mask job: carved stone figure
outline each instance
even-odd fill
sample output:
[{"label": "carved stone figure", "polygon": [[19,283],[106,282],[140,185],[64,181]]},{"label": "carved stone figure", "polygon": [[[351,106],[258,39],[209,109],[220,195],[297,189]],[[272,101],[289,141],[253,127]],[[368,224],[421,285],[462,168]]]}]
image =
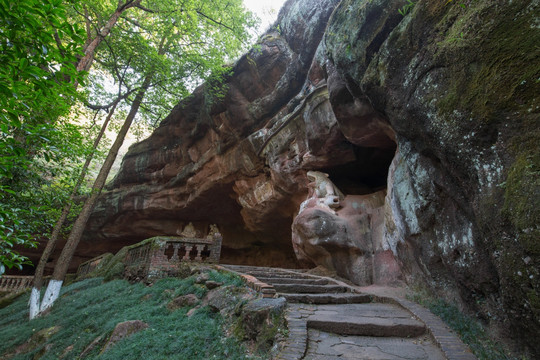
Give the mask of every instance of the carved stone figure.
[{"label": "carved stone figure", "polygon": [[187,225],[186,225],[180,235],[186,237],[199,237],[198,231],[197,231],[194,226],[191,222]]},{"label": "carved stone figure", "polygon": [[207,239],[212,240],[217,236],[221,236],[221,234],[216,224],[211,224],[209,227],[208,236],[207,234]]},{"label": "carved stone figure", "polygon": [[301,211],[314,199],[316,199],[316,205],[328,210],[335,215],[334,209],[340,208],[340,201],[344,200],[345,196],[335,185],[329,178],[329,175],[325,173],[317,171],[308,171],[307,176],[310,181],[308,184],[309,192],[308,199],[301,204]]},{"label": "carved stone figure", "polygon": [[314,191],[312,196],[316,196],[318,198],[323,198],[329,196],[337,196],[340,200],[344,200],[344,195],[333,183],[329,178],[329,175],[325,173],[317,171],[308,171],[307,174],[308,179],[311,181],[308,185]]}]

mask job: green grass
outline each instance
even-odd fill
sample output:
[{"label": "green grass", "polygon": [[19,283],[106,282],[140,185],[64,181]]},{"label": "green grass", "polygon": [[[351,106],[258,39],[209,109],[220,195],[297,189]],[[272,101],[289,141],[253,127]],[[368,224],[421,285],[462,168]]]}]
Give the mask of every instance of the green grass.
[{"label": "green grass", "polygon": [[[76,359],[92,341],[103,334],[105,339],[118,323],[129,320],[141,320],[149,324],[148,328],[121,341],[104,353],[100,355],[105,340],[84,359],[247,359],[246,350],[236,338],[225,336],[223,329],[224,321],[219,313],[212,313],[208,308],[202,308],[189,318],[185,315],[190,308],[183,308],[171,312],[166,307],[167,303],[176,296],[193,293],[201,297],[208,291],[201,285],[195,284],[193,276],[186,279],[169,278],[160,280],[150,287],[140,284],[130,285],[127,281],[119,280],[104,283],[101,278],[88,279],[65,287],[61,296],[49,314],[28,322],[28,294],[22,296],[5,308],[0,309],[0,354],[9,354],[18,346],[24,343],[36,332],[55,326],[60,326],[60,330],[30,352],[11,358],[16,360],[31,359],[49,346],[42,359],[58,359],[70,345],[74,348],[63,358],[68,359]],[[242,280],[230,275],[212,271],[209,279],[230,284],[243,285]]]},{"label": "green grass", "polygon": [[425,291],[420,290],[413,295],[407,297],[412,301],[419,303],[441,318],[449,327],[457,333],[464,343],[466,343],[474,354],[479,360],[518,360],[506,354],[504,349],[500,344],[493,341],[488,335],[481,324],[474,318],[462,313],[456,306],[448,303],[443,300],[432,297]]}]

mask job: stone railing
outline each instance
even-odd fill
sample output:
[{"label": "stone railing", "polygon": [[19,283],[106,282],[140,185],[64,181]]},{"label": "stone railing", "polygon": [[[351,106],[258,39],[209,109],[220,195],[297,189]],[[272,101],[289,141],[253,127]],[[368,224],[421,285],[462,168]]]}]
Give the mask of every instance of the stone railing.
[{"label": "stone railing", "polygon": [[[190,222],[178,236],[160,236],[151,238],[129,247],[124,259],[124,276],[130,279],[140,279],[165,275],[173,275],[179,271],[181,262],[195,262],[218,263],[220,258],[222,237],[216,226],[212,224],[207,236],[203,237],[198,233]],[[82,263],[78,268],[77,277],[79,278],[95,270],[104,259],[105,254]]]},{"label": "stone railing", "polygon": [[140,275],[152,277],[165,273],[172,273],[179,268],[180,262],[202,262],[215,263],[219,262],[221,247],[221,234],[207,238],[173,237],[155,237],[147,240],[129,249],[125,261],[126,268],[131,269],[137,269]]},{"label": "stone railing", "polygon": [[96,269],[96,268],[101,262],[102,261],[105,254],[98,256],[80,264],[77,271],[77,277],[80,277],[86,275]]},{"label": "stone railing", "polygon": [[0,292],[9,292],[11,293],[23,290],[32,286],[33,276],[18,276],[4,275],[0,277]]}]

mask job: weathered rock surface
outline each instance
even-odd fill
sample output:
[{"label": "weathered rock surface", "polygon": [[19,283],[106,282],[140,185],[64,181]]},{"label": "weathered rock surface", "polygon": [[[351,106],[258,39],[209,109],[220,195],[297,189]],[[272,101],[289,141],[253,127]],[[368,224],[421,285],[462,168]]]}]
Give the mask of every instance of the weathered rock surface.
[{"label": "weathered rock surface", "polygon": [[[289,126],[302,126],[299,142],[307,141],[306,125],[323,128],[329,135],[328,141],[319,139],[316,128],[311,130],[315,143],[313,153],[319,153],[340,144],[344,149],[333,154],[329,160],[316,159],[321,166],[330,165],[345,152],[348,158],[355,158],[351,147],[337,129],[335,118],[326,119],[326,114],[332,113],[323,88],[314,93],[308,90],[324,80],[323,69],[310,69],[329,17],[338,0],[319,0],[315,1],[288,1],[281,13],[279,23],[260,40],[260,48],[249,52],[234,65],[234,75],[227,81],[228,91],[223,101],[211,103],[204,87],[198,88],[191,97],[177,106],[149,138],[133,146],[124,158],[121,170],[108,191],[101,199],[88,225],[85,238],[80,246],[80,253],[92,255],[104,248],[118,248],[154,235],[173,234],[184,224],[190,221],[204,228],[210,222],[218,223],[224,238],[222,260],[232,262],[297,265],[290,242],[290,224],[303,195],[306,172],[277,150],[269,153],[267,148],[278,144],[284,137],[275,130],[286,123],[283,118],[299,106],[301,111],[288,122]],[[319,123],[304,122],[303,116],[317,117]],[[265,157],[276,157],[268,167]],[[309,150],[302,144],[301,157]],[[280,167],[291,168],[284,173]],[[306,103],[306,96],[314,100]]]},{"label": "weathered rock surface", "polygon": [[258,299],[248,302],[242,309],[241,318],[242,320],[241,325],[244,331],[245,335],[248,339],[256,339],[262,335],[266,329],[278,326],[277,322],[285,308],[287,301],[281,297],[279,298]]},{"label": "weathered rock surface", "polygon": [[199,298],[194,294],[186,294],[188,295],[183,295],[175,298],[172,300],[167,304],[167,308],[172,311],[176,310],[183,307],[191,307],[195,306],[199,302]]},{"label": "weathered rock surface", "polygon": [[469,307],[493,321],[511,321],[512,331],[502,336],[520,338],[538,353],[539,345],[529,341],[540,333],[539,270],[540,211],[538,205],[540,190],[538,172],[540,157],[538,145],[540,138],[539,68],[536,60],[540,53],[533,44],[539,42],[538,14],[540,3],[536,1],[501,1],[470,3],[465,9],[440,2],[417,2],[410,14],[400,20],[395,9],[403,4],[399,1],[373,1],[364,3],[346,0],[339,5],[326,32],[325,42],[329,57],[354,102],[369,100],[369,104],[387,119],[396,135],[398,151],[390,168],[385,223],[385,246],[397,255],[402,268],[410,277],[426,279],[448,295],[459,294]]},{"label": "weathered rock surface", "polygon": [[255,296],[253,291],[246,288],[241,288],[230,285],[213,289],[208,292],[203,299],[202,306],[209,306],[210,309],[215,312],[220,312],[224,315],[228,315],[233,311],[235,307],[239,305],[244,301],[250,300]]},{"label": "weathered rock surface", "polygon": [[[315,190],[311,196],[301,204],[299,214],[295,217],[292,227],[292,241],[296,256],[300,260],[308,261],[331,271],[335,271],[337,275],[349,279],[358,285],[368,285],[373,283],[386,284],[396,282],[402,274],[392,254],[387,255],[383,246],[384,242],[383,236],[385,192],[380,191],[367,195],[355,195],[341,196],[342,200],[334,194],[335,185],[323,176],[320,186],[310,182],[310,187],[316,186]],[[326,187],[330,190],[331,194],[321,194],[317,187]],[[313,172],[308,172],[309,179]]]},{"label": "weathered rock surface", "polygon": [[[222,262],[264,265],[299,266],[291,241],[291,225],[308,193],[307,170],[324,171],[348,199],[377,197],[382,202],[365,212],[348,212],[347,218],[309,207],[296,223],[306,239],[293,243],[303,261],[325,265],[356,282],[378,282],[400,276],[408,282],[424,282],[488,321],[506,323],[504,337],[517,339],[539,354],[540,312],[540,246],[540,196],[539,47],[539,1],[472,1],[463,8],[452,2],[418,1],[405,17],[398,12],[404,2],[396,0],[352,1],[298,0],[286,2],[277,26],[260,39],[260,50],[247,53],[235,66],[224,101],[212,103],[203,86],[176,107],[149,139],[133,146],[124,159],[122,169],[101,200],[90,221],[79,254],[91,257],[155,235],[173,235],[190,220],[202,228],[216,222],[223,233]],[[311,230],[325,222],[331,246],[324,245],[321,235]],[[370,266],[359,265],[360,259],[369,259]],[[369,230],[356,237],[359,228]]]},{"label": "weathered rock surface", "polygon": [[114,329],[109,339],[104,347],[103,346],[102,352],[105,352],[112,347],[118,342],[136,333],[148,328],[148,324],[142,321],[138,320],[130,320],[132,321],[127,321],[117,324]]}]

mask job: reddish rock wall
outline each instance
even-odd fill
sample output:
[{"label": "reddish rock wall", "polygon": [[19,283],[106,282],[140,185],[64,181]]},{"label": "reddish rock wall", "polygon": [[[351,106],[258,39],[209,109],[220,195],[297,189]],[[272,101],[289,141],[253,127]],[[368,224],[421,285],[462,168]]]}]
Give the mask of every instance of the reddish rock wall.
[{"label": "reddish rock wall", "polygon": [[79,250],[80,255],[92,256],[103,246],[115,248],[156,235],[172,235],[186,222],[193,222],[202,227],[209,223],[218,223],[224,237],[222,262],[295,267],[299,265],[292,250],[290,230],[292,220],[306,194],[306,169],[344,163],[355,157],[352,147],[338,130],[328,101],[324,73],[315,56],[327,22],[337,2],[333,0],[313,1],[289,1],[281,11],[279,24],[262,37],[258,48],[243,56],[234,67],[234,74],[227,82],[228,90],[224,100],[213,104],[203,85],[188,99],[179,104],[148,139],[131,147],[122,164],[121,170],[100,201],[90,220]]},{"label": "reddish rock wall", "polygon": [[[178,105],[147,140],[133,146],[125,157],[119,174],[102,197],[89,223],[78,255],[91,257],[155,235],[172,235],[188,221],[203,227],[216,222],[223,233],[222,262],[263,265],[300,266],[311,263],[323,264],[359,283],[396,281],[421,282],[490,322],[511,325],[507,338],[518,336],[521,343],[538,352],[537,338],[540,331],[539,272],[539,157],[538,50],[538,1],[472,1],[464,8],[449,2],[418,1],[406,17],[398,12],[404,1],[392,0],[355,1],[351,0],[290,0],[281,12],[278,26],[261,38],[259,50],[252,50],[238,61],[228,82],[229,89],[223,101],[213,102],[202,87]],[[345,195],[340,216],[311,207],[293,225],[303,239],[294,242],[302,263],[297,261],[291,240],[291,225],[308,193],[307,170],[323,170]],[[386,193],[384,205],[371,206],[367,212],[348,212],[358,196],[381,198]],[[331,225],[332,246],[323,243],[322,220]]]}]

